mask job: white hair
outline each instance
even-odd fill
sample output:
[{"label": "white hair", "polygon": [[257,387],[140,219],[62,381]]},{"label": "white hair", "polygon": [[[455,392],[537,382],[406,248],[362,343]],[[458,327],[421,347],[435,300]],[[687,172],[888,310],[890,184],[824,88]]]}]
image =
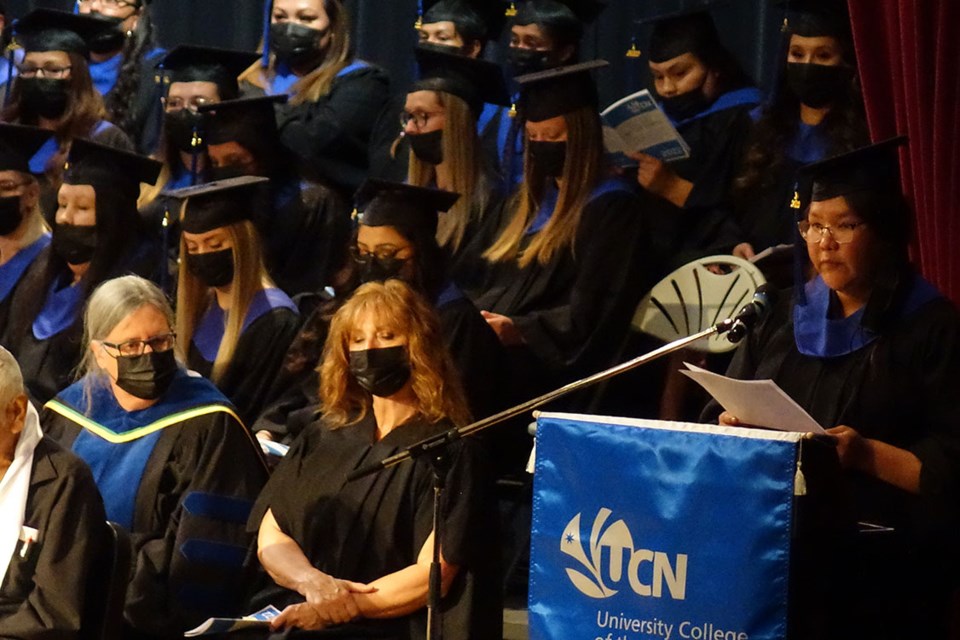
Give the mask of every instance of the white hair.
[{"label": "white hair", "polygon": [[24,383],[20,367],[13,355],[3,347],[0,347],[0,406],[6,406],[15,398],[24,393]]}]

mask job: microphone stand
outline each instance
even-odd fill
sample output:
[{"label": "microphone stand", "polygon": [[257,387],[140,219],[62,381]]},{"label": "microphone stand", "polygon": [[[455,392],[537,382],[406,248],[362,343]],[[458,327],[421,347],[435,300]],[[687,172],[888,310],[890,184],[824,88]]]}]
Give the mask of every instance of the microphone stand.
[{"label": "microphone stand", "polygon": [[738,322],[733,317],[709,328],[687,337],[676,340],[650,352],[613,367],[576,381],[466,426],[451,429],[413,444],[397,453],[358,469],[348,475],[348,481],[353,481],[389,468],[410,459],[425,457],[429,460],[433,473],[433,530],[434,542],[429,577],[429,587],[427,625],[427,640],[438,640],[442,639],[441,570],[440,560],[442,525],[441,517],[442,495],[449,463],[445,454],[448,446],[459,439],[472,435],[509,419],[536,409],[556,399],[614,377],[683,348],[702,339],[728,332]]}]

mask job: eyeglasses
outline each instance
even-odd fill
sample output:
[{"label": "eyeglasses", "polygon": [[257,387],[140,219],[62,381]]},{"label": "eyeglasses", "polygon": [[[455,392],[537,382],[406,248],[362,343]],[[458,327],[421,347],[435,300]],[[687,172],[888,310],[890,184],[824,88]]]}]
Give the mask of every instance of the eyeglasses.
[{"label": "eyeglasses", "polygon": [[174,112],[183,110],[185,108],[193,112],[198,112],[199,108],[214,102],[201,96],[195,96],[186,100],[180,97],[168,98],[164,100],[164,105],[167,112]]},{"label": "eyeglasses", "polygon": [[25,78],[32,78],[36,77],[58,79],[65,78],[72,67],[70,66],[61,66],[47,65],[40,67],[28,64],[22,64],[17,66],[18,74]]},{"label": "eyeglasses", "polygon": [[807,243],[816,244],[820,242],[827,236],[828,232],[831,239],[838,244],[848,244],[854,240],[856,230],[867,223],[863,222],[849,223],[843,223],[833,226],[823,225],[819,223],[812,223],[805,220],[798,223],[799,231],[802,237]]},{"label": "eyeglasses", "polygon": [[17,196],[21,195],[21,189],[29,183],[27,182],[20,182],[4,181],[0,183],[0,196],[7,197]]},{"label": "eyeglasses", "polygon": [[409,247],[399,247],[389,244],[380,244],[375,247],[373,251],[369,251],[368,249],[355,246],[351,247],[350,251],[354,259],[361,262],[374,258],[383,261],[387,261],[396,259],[397,254]]},{"label": "eyeglasses", "polygon": [[[104,7],[118,8],[131,7],[135,7],[139,6],[139,1],[132,2],[125,0],[99,0],[99,4]],[[84,8],[92,6],[97,0],[78,0],[78,6]]]},{"label": "eyeglasses", "polygon": [[136,339],[118,343],[113,343],[101,341],[102,345],[116,351],[118,355],[106,352],[113,357],[130,357],[143,355],[147,346],[154,352],[163,352],[174,348],[176,341],[176,334],[172,332],[143,340]]},{"label": "eyeglasses", "polygon": [[442,112],[420,112],[414,113],[403,111],[400,115],[400,123],[403,129],[407,128],[408,124],[412,122],[414,124],[414,128],[419,131],[425,127],[431,118],[442,114]]}]

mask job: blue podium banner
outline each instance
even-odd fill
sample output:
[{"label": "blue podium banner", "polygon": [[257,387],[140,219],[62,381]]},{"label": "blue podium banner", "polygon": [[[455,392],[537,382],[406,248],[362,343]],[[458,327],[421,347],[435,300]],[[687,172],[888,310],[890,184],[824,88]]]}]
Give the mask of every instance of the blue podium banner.
[{"label": "blue podium banner", "polygon": [[530,635],[533,640],[770,640],[786,638],[792,507],[800,434],[564,414],[543,414],[538,419],[533,507],[529,603]]}]

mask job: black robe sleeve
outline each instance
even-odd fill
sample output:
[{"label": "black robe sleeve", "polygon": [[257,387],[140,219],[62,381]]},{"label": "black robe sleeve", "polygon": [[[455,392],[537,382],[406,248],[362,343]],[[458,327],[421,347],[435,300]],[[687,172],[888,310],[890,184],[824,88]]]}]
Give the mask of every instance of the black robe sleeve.
[{"label": "black robe sleeve", "polygon": [[[106,543],[106,523],[102,501],[89,469],[83,462],[48,438],[43,438],[36,448],[23,525],[37,529],[40,539],[28,548],[25,556],[21,556],[23,542],[18,543],[0,591],[0,638],[19,640],[69,640],[78,638],[86,601],[93,589],[108,577],[96,575],[95,563]],[[95,586],[90,579],[98,580]]]},{"label": "black robe sleeve", "polygon": [[383,70],[373,65],[334,79],[329,93],[318,101],[278,107],[278,125],[281,142],[298,160],[301,171],[307,179],[335,185],[352,193],[365,179],[368,168],[368,147],[373,125],[388,98],[389,78]]}]

